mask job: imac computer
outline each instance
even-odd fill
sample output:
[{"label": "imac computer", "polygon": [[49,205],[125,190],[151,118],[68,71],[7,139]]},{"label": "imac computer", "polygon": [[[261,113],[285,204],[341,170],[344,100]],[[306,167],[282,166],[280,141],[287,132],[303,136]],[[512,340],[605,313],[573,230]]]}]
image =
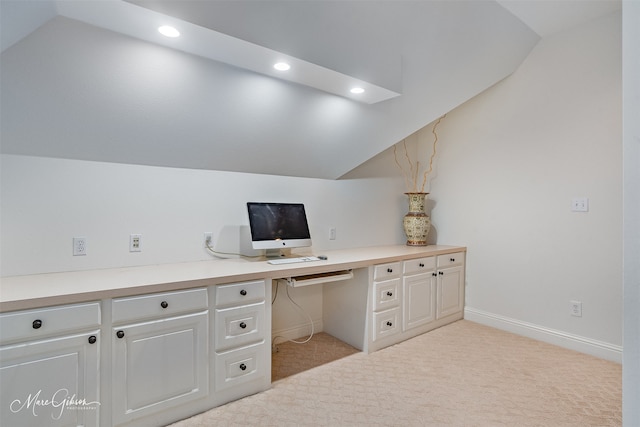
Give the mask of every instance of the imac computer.
[{"label": "imac computer", "polygon": [[253,249],[264,249],[268,258],[280,257],[284,255],[286,249],[311,246],[311,239],[304,206],[300,203],[278,203],[248,202],[247,205],[252,244]]}]

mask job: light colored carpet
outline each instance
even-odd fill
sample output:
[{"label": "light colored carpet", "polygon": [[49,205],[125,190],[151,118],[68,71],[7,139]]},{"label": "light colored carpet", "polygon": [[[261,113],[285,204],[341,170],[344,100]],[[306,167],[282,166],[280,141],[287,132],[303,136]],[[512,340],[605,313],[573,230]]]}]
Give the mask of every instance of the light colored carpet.
[{"label": "light colored carpet", "polygon": [[174,427],[219,426],[525,426],[621,426],[621,365],[463,320],[371,354],[358,353],[274,382],[270,390],[224,405],[175,424]]},{"label": "light colored carpet", "polygon": [[[276,345],[278,351],[272,353],[272,381],[277,381],[284,378],[316,367],[359,352],[359,350],[347,344],[328,334],[322,332],[314,334],[310,341],[304,344],[299,344],[292,342],[283,342]],[[300,341],[304,341],[307,339],[303,337]]]}]

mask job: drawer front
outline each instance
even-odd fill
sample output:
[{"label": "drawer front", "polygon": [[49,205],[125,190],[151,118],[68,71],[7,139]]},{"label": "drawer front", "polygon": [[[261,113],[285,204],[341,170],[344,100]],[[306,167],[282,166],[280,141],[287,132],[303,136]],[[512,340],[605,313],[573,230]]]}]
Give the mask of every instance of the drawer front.
[{"label": "drawer front", "polygon": [[455,253],[440,255],[437,258],[437,268],[445,268],[449,267],[460,266],[464,264],[465,256],[464,251]]},{"label": "drawer front", "polygon": [[400,276],[401,270],[401,262],[395,262],[393,263],[383,264],[374,266],[374,280],[379,281],[388,279]]},{"label": "drawer front", "polygon": [[0,342],[4,343],[11,342],[36,339],[40,337],[77,331],[95,327],[101,325],[101,311],[99,302],[60,306],[0,314]]},{"label": "drawer front", "polygon": [[436,265],[436,261],[435,257],[426,257],[417,259],[407,260],[403,262],[403,274],[416,274],[423,273],[435,269]]},{"label": "drawer front", "polygon": [[266,287],[264,281],[251,281],[253,282],[233,283],[235,284],[217,285],[215,288],[215,303],[216,307],[221,307],[235,305],[242,305],[264,301],[265,297]]},{"label": "drawer front", "polygon": [[375,282],[373,287],[374,289],[373,311],[379,311],[384,310],[399,306],[400,300],[401,302],[400,295],[401,283],[399,278],[381,282]]},{"label": "drawer front", "polygon": [[256,304],[234,308],[220,309],[215,309],[215,349],[218,351],[251,344],[265,339],[265,308],[263,303]]},{"label": "drawer front", "polygon": [[216,354],[215,359],[215,388],[217,392],[255,379],[266,375],[265,368],[264,343],[259,344],[220,354]]},{"label": "drawer front", "polygon": [[375,341],[395,334],[400,331],[400,308],[396,308],[381,312],[373,313],[373,321],[374,323],[372,340]]},{"label": "drawer front", "polygon": [[153,318],[164,317],[206,309],[208,305],[207,292],[207,288],[198,288],[187,290],[152,294],[114,299],[112,305],[112,319],[113,323],[121,323]]}]

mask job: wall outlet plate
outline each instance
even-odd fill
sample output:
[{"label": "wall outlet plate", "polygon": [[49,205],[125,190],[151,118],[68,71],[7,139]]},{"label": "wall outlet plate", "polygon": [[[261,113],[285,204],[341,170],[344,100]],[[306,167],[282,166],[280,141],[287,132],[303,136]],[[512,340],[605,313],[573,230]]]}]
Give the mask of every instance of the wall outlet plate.
[{"label": "wall outlet plate", "polygon": [[213,232],[204,232],[204,239],[203,237],[204,247],[207,248],[212,249],[213,247]]},{"label": "wall outlet plate", "polygon": [[579,301],[570,301],[570,311],[572,316],[581,317],[582,315],[582,303]]},{"label": "wall outlet plate", "polygon": [[85,256],[87,253],[87,238],[85,237],[74,237],[73,240],[73,256]]},{"label": "wall outlet plate", "polygon": [[141,252],[142,250],[142,235],[140,234],[131,234],[130,236],[130,240],[129,251],[132,252]]},{"label": "wall outlet plate", "polygon": [[589,208],[589,199],[585,197],[574,197],[572,200],[571,206],[571,210],[574,212],[588,212]]}]

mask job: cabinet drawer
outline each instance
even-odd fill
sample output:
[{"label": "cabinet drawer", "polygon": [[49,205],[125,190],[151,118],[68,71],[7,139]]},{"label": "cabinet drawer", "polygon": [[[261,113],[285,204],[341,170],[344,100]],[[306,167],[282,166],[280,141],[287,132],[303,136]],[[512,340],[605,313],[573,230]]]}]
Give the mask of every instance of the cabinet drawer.
[{"label": "cabinet drawer", "polygon": [[426,257],[417,259],[407,260],[403,262],[403,270],[404,274],[414,274],[423,273],[427,271],[435,269],[436,265],[436,261],[435,257]]},{"label": "cabinet drawer", "polygon": [[395,263],[390,263],[378,265],[374,266],[374,280],[378,281],[400,276],[401,270],[401,262],[393,262]]},{"label": "cabinet drawer", "polygon": [[381,312],[373,313],[373,341],[379,340],[379,339],[396,334],[400,331],[400,308],[395,308]]},{"label": "cabinet drawer", "polygon": [[463,265],[465,258],[465,253],[463,252],[440,255],[437,258],[437,264],[438,268],[443,268]]},{"label": "cabinet drawer", "polygon": [[206,288],[161,293],[114,299],[112,305],[112,319],[113,323],[119,323],[159,317],[165,317],[200,310],[206,309],[208,305],[207,294]]},{"label": "cabinet drawer", "polygon": [[373,287],[374,291],[373,310],[378,311],[387,309],[399,306],[400,298],[399,292],[400,292],[400,278],[381,282],[375,282]]},{"label": "cabinet drawer", "polygon": [[216,354],[215,359],[215,387],[216,391],[222,390],[231,387],[250,381],[265,375],[264,347],[263,343],[224,353]]},{"label": "cabinet drawer", "polygon": [[249,344],[264,340],[265,334],[265,321],[264,323],[265,311],[264,302],[240,307],[215,310],[215,345],[216,351],[218,351]]},{"label": "cabinet drawer", "polygon": [[257,302],[264,301],[266,288],[264,281],[252,281],[254,282],[233,283],[235,284],[217,285],[215,288],[215,305],[218,307],[233,305],[243,305]]},{"label": "cabinet drawer", "polygon": [[5,343],[13,341],[26,340],[68,332],[82,330],[99,326],[101,322],[100,303],[96,302],[73,305],[60,306],[0,314],[0,342]]}]

